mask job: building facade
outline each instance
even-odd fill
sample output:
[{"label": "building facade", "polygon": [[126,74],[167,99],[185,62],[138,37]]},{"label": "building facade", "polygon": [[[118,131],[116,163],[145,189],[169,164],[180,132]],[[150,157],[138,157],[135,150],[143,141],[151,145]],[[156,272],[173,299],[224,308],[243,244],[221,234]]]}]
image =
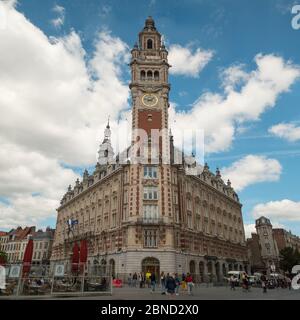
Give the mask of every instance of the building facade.
[{"label": "building facade", "polygon": [[291,231],[288,231],[281,228],[274,228],[273,231],[273,235],[277,244],[278,250],[280,251],[285,248],[289,247],[292,248],[300,253],[300,237],[292,234]]},{"label": "building facade", "polygon": [[280,251],[285,248],[290,247],[300,252],[300,238],[292,233],[281,228],[273,228],[271,223],[269,219],[265,217],[261,217],[256,220],[256,233],[252,233],[250,239],[247,239],[248,257],[251,267],[251,271],[263,271],[272,272],[272,267],[270,266],[275,266],[275,270],[279,271]]},{"label": "building facade", "polygon": [[25,250],[29,239],[33,239],[34,249],[33,248],[32,265],[49,264],[51,255],[53,241],[54,239],[54,230],[48,227],[45,232],[41,230],[35,231],[37,229],[33,226],[31,227],[26,227],[24,228],[20,227],[11,230],[1,237],[2,242],[0,250],[6,253],[7,257],[7,263],[22,263],[24,256]]},{"label": "building facade", "polygon": [[[132,120],[132,144],[123,152],[114,156],[110,141],[111,135],[110,124],[106,127],[103,141],[99,149],[99,158],[94,171],[90,174],[85,170],[82,181],[77,180],[73,188],[69,186],[67,193],[63,196],[60,206],[57,210],[57,219],[55,239],[51,259],[53,263],[71,264],[73,244],[83,239],[88,240],[88,266],[111,265],[112,273],[119,275],[150,270],[156,272],[189,272],[199,275],[201,281],[208,277],[221,281],[228,270],[245,270],[248,264],[242,213],[242,206],[236,193],[229,182],[225,184],[218,169],[214,175],[209,169],[207,164],[201,169],[192,156],[187,156],[174,148],[172,135],[169,133],[168,116],[170,84],[168,78],[168,53],[155,26],[153,19],[149,17],[139,35],[139,41],[132,50],[131,68]],[[160,136],[156,139],[150,134],[154,131],[160,131]],[[137,129],[147,133],[146,139],[142,139]],[[194,174],[187,174],[187,169],[196,168]],[[156,161],[152,161],[152,150],[157,155]],[[143,140],[137,149],[135,142]],[[176,156],[182,159],[181,163],[175,161]],[[111,163],[113,157],[116,161]]]}]

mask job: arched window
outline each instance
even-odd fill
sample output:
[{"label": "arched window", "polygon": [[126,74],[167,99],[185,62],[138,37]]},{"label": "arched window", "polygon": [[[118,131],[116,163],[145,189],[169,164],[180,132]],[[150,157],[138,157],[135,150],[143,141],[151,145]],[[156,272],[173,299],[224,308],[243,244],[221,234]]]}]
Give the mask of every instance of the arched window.
[{"label": "arched window", "polygon": [[159,80],[159,71],[155,71],[154,74],[154,80],[157,81]]},{"label": "arched window", "polygon": [[152,80],[153,74],[152,75],[152,71],[149,70],[148,72],[147,70],[147,80]]},{"label": "arched window", "polygon": [[142,70],[140,76],[141,80],[145,80],[146,76],[146,74],[144,70]]},{"label": "arched window", "polygon": [[152,39],[148,39],[147,42],[147,49],[153,49],[153,43]]}]

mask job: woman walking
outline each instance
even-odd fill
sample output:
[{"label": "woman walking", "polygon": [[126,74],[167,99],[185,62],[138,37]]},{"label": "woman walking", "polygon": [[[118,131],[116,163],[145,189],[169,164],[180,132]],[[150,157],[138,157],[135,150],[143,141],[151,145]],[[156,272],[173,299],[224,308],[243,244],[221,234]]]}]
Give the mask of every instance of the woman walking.
[{"label": "woman walking", "polygon": [[176,283],[175,279],[172,274],[171,276],[169,276],[166,282],[166,287],[167,293],[173,295],[175,294],[176,284]]},{"label": "woman walking", "polygon": [[187,284],[188,291],[188,295],[192,295],[192,289],[194,285],[192,277],[190,273],[187,273],[187,276],[185,280]]},{"label": "woman walking", "polygon": [[177,272],[175,275],[175,282],[176,284],[175,293],[178,297],[179,293],[179,290],[181,283]]},{"label": "woman walking", "polygon": [[166,278],[164,272],[161,272],[160,278],[161,290],[163,292],[165,291],[166,283]]}]

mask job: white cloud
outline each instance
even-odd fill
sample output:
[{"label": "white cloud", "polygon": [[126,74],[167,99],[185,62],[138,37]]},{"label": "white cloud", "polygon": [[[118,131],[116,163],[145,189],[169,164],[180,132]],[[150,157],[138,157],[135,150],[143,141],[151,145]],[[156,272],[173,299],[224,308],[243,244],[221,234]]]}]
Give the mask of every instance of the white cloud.
[{"label": "white cloud", "polygon": [[266,203],[258,204],[253,208],[252,213],[254,218],[258,218],[261,216],[265,216],[270,219],[272,224],[277,223],[283,221],[300,221],[300,202],[296,202],[288,199],[282,199],[284,200],[272,201]]},{"label": "white cloud", "polygon": [[222,86],[223,86],[225,91],[229,92],[235,89],[238,85],[242,85],[243,84],[248,80],[250,75],[245,71],[242,69],[246,66],[242,65],[235,65],[225,69],[221,72]]},{"label": "white cloud", "polygon": [[57,16],[56,18],[51,20],[52,25],[56,28],[60,28],[64,23],[65,19],[65,11],[64,7],[61,6],[56,4],[53,8],[52,10],[57,14]]},{"label": "white cloud", "polygon": [[193,105],[191,109],[185,112],[176,110],[173,104],[170,110],[170,124],[176,122],[176,127],[172,128],[174,135],[174,140],[176,143],[176,136],[180,135],[182,130],[187,128],[192,129],[203,129],[205,133],[205,149],[206,153],[226,151],[231,147],[236,131],[236,129],[247,122],[259,120],[262,113],[275,106],[277,100],[280,95],[288,91],[293,83],[299,78],[300,74],[299,66],[295,65],[288,61],[284,61],[281,57],[272,54],[264,55],[259,54],[255,58],[257,68],[247,74],[239,68],[234,68],[230,67],[225,73],[226,77],[223,77],[223,87],[226,88],[224,94],[216,94],[207,92],[201,96]]},{"label": "white cloud", "polygon": [[244,224],[245,235],[246,239],[251,238],[251,234],[254,233],[256,233],[255,224]]},{"label": "white cloud", "polygon": [[265,156],[248,155],[243,158],[233,163],[230,167],[222,168],[222,175],[225,180],[230,179],[235,190],[240,191],[250,185],[263,182],[278,181],[281,174],[282,168],[279,162],[275,159],[266,158]]},{"label": "white cloud", "polygon": [[[0,11],[5,13],[7,23],[5,28],[0,28],[0,102],[1,114],[6,116],[0,117],[0,148],[4,152],[0,167],[0,176],[8,187],[1,187],[0,195],[6,197],[11,205],[1,204],[1,216],[0,225],[23,224],[27,221],[41,220],[48,216],[53,216],[57,202],[62,196],[68,184],[75,180],[75,173],[60,164],[63,163],[72,166],[87,166],[95,164],[95,154],[99,143],[103,136],[103,131],[108,115],[111,115],[111,126],[116,128],[118,116],[122,113],[128,118],[124,111],[128,110],[129,87],[122,79],[122,68],[129,60],[129,48],[122,40],[107,32],[100,32],[95,40],[94,47],[91,58],[87,57],[78,34],[74,31],[62,38],[49,38],[13,7],[13,2],[0,2]],[[261,113],[274,105],[278,96],[289,89],[299,75],[298,68],[278,57],[271,55],[263,56],[256,56],[257,69],[250,73],[239,91],[233,86],[224,86],[227,90],[224,96],[211,93],[204,94],[195,103],[190,113],[175,112],[174,107],[170,108],[170,123],[176,118],[176,130],[172,127],[176,140],[176,131],[186,127],[187,122],[190,128],[204,128],[206,135],[206,152],[218,152],[230,148],[235,132],[235,124],[258,119]],[[193,67],[185,73],[197,76],[209,58],[209,52],[201,49],[194,51],[179,46],[179,50]],[[123,120],[118,126],[125,128],[127,121]],[[227,80],[231,84],[237,81]],[[185,72],[179,64],[178,68]]]},{"label": "white cloud", "polygon": [[[249,238],[251,238],[251,234],[256,232],[255,224],[244,224],[245,234],[246,239]],[[273,228],[279,228],[286,229],[286,228],[283,224],[276,222],[271,221],[272,227]]]},{"label": "white cloud", "polygon": [[95,49],[88,61],[78,33],[72,32],[62,38],[49,38],[10,5],[0,2],[0,11],[4,9],[8,24],[5,29],[0,29],[0,71],[0,102],[1,114],[6,116],[0,117],[0,197],[6,199],[0,206],[0,226],[5,227],[37,221],[41,221],[47,217],[55,217],[55,210],[69,183],[73,184],[77,176],[72,170],[64,168],[63,163],[73,166],[87,166],[95,164],[98,144],[103,137],[103,130],[110,113],[112,126],[116,126],[117,116],[128,107],[129,88],[122,80],[121,65],[128,61],[129,50],[126,44],[108,32],[100,32],[95,41]]},{"label": "white cloud", "polygon": [[295,124],[291,123],[281,123],[271,127],[268,131],[272,134],[274,134],[274,135],[287,140],[291,142],[294,142],[300,140],[300,127],[297,127]]},{"label": "white cloud", "polygon": [[193,50],[189,47],[183,47],[178,44],[172,44],[169,49],[169,63],[171,64],[170,73],[176,75],[182,75],[194,77],[198,77],[202,70],[211,59],[214,53],[210,50],[206,50],[199,48]]}]

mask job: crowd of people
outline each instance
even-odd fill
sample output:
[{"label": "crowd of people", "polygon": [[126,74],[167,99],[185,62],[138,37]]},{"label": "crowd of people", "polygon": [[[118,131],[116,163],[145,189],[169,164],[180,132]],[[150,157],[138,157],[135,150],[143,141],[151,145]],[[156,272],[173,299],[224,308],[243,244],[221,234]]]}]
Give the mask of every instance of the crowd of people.
[{"label": "crowd of people", "polygon": [[245,272],[241,274],[241,278],[237,278],[233,275],[230,276],[229,281],[231,290],[235,290],[236,286],[242,285],[241,286],[244,291],[249,291],[251,286],[252,285],[259,286],[263,289],[263,293],[267,293],[267,289],[282,288],[287,288],[291,289],[291,279],[287,276],[282,277],[280,278],[272,277],[268,277],[265,271],[260,277],[259,276],[253,284],[252,282],[251,284],[249,275]]},{"label": "crowd of people", "polygon": [[148,270],[145,274],[145,272],[129,274],[128,277],[128,283],[129,287],[135,287],[139,286],[140,288],[144,288],[147,286],[150,290],[151,293],[155,292],[158,284],[162,294],[179,295],[180,291],[180,288],[187,291],[189,295],[192,295],[192,290],[194,286],[192,275],[189,273],[185,274],[185,273],[179,276],[178,273],[167,273],[161,272],[158,280],[155,273]]},{"label": "crowd of people", "polygon": [[[149,288],[151,293],[155,292],[159,286],[161,294],[172,295],[179,295],[183,291],[187,291],[188,295],[193,295],[193,287],[195,286],[192,275],[189,273],[180,275],[177,273],[167,273],[161,272],[158,278],[155,273],[148,270],[147,272],[128,274],[128,283],[129,287]],[[234,275],[232,275],[227,279],[230,286],[231,290],[236,290],[236,287],[240,287],[246,292],[250,291],[251,286],[255,285],[262,288],[263,292],[266,293],[267,289],[280,288],[287,288],[291,289],[291,279],[286,276],[282,278],[278,278],[268,277],[264,272],[254,283],[250,280],[250,276],[245,272],[240,274],[238,278]]]}]

